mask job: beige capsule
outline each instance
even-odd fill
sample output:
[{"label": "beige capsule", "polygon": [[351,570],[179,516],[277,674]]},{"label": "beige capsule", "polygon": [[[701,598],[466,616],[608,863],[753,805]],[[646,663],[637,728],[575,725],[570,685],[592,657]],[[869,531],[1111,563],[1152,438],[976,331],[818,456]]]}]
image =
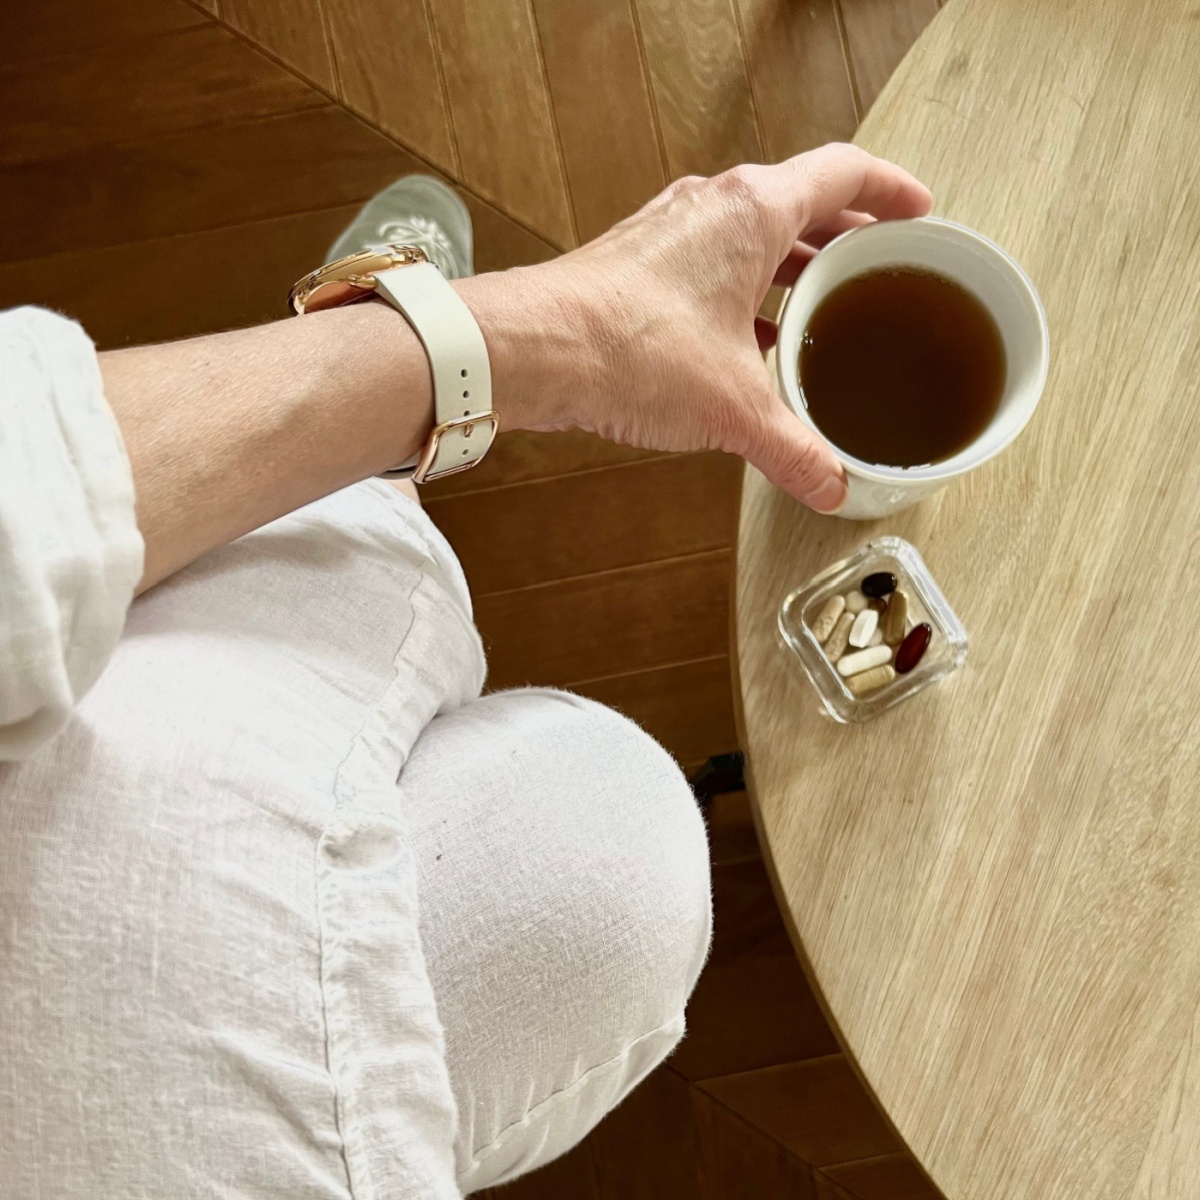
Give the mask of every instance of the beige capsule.
[{"label": "beige capsule", "polygon": [[812,626],[812,632],[817,641],[822,644],[826,641],[832,632],[834,627],[845,608],[845,598],[840,595],[833,595],[825,603]]},{"label": "beige capsule", "polygon": [[894,668],[889,664],[885,664],[852,676],[846,679],[846,685],[853,695],[860,696],[875,691],[892,682],[897,677]]},{"label": "beige capsule", "polygon": [[907,629],[908,601],[905,591],[897,589],[891,596],[887,609],[882,618],[881,625],[884,641],[891,646],[896,646],[904,639]]},{"label": "beige capsule", "polygon": [[883,629],[877,626],[867,643],[867,647],[875,647],[884,643]]},{"label": "beige capsule", "polygon": [[835,662],[842,657],[847,645],[851,629],[855,620],[854,614],[844,611],[837,621],[829,637],[824,644],[825,653],[831,661]]}]

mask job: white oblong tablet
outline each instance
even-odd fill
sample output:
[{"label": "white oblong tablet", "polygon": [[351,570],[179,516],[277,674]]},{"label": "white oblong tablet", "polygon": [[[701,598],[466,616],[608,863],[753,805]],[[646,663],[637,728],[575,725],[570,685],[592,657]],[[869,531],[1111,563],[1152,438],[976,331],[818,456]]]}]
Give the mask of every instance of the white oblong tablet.
[{"label": "white oblong tablet", "polygon": [[863,648],[867,646],[878,625],[879,615],[875,609],[868,608],[859,613],[854,622],[849,637],[849,645],[856,648]]}]

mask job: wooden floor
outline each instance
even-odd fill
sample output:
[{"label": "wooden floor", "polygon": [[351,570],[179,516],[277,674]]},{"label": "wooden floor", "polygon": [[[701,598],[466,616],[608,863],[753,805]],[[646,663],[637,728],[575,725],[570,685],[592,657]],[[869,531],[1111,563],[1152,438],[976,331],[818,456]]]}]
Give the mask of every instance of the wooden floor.
[{"label": "wooden floor", "polygon": [[[678,173],[712,173],[743,159],[774,159],[853,132],[858,119],[936,7],[935,0],[351,0],[39,0],[0,6],[0,304],[45,303],[79,318],[102,347],[200,334],[284,316],[287,286],[316,263],[366,198],[400,175],[420,169],[458,182],[474,219],[480,271],[545,260],[625,216]],[[736,746],[728,669],[728,595],[741,464],[721,454],[657,455],[610,445],[586,434],[504,435],[480,469],[427,489],[427,508],[463,558],[490,656],[490,687],[529,682],[568,686],[628,711],[689,767]],[[718,943],[692,1007],[685,1047],[570,1157],[503,1191],[504,1200],[579,1194],[582,1200],[846,1196],[864,1200],[918,1200],[931,1194],[860,1091],[816,1007],[775,911],[742,796],[720,800],[713,823]]]}]

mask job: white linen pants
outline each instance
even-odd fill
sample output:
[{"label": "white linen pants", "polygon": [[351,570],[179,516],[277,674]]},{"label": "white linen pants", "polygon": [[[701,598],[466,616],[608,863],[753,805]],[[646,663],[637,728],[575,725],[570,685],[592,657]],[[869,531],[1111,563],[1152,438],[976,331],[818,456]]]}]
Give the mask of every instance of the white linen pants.
[{"label": "white linen pants", "polygon": [[159,1200],[168,1197],[386,1200],[453,1196],[509,1179],[566,1151],[673,1049],[683,1031],[683,1008],[706,955],[711,921],[704,827],[678,768],[650,738],[621,716],[568,693],[531,689],[480,697],[484,662],[461,569],[420,508],[377,481],[331,497],[209,556],[136,603],[115,657],[64,733],[33,760],[0,768],[0,1195],[6,1200]]}]

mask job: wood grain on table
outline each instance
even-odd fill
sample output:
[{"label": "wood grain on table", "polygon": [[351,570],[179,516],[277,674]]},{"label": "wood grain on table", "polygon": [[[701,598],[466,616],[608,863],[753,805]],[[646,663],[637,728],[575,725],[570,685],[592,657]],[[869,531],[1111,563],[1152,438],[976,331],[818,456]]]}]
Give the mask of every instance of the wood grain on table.
[{"label": "wood grain on table", "polygon": [[[1032,425],[1005,454],[927,503],[882,523],[858,524],[811,516],[748,472],[739,539],[737,614],[744,721],[760,818],[779,892],[843,1042],[904,1140],[951,1200],[1175,1200],[1200,1188],[1200,1057],[1194,1053],[1200,992],[1200,505],[1200,19],[1179,0],[952,0],[882,92],[856,140],[910,168],[934,188],[936,212],[980,229],[1011,251],[1039,286],[1051,326],[1052,370]],[[965,671],[864,727],[842,728],[819,715],[814,693],[775,637],[775,612],[787,591],[873,535],[904,535],[920,549],[973,639]]]}]

